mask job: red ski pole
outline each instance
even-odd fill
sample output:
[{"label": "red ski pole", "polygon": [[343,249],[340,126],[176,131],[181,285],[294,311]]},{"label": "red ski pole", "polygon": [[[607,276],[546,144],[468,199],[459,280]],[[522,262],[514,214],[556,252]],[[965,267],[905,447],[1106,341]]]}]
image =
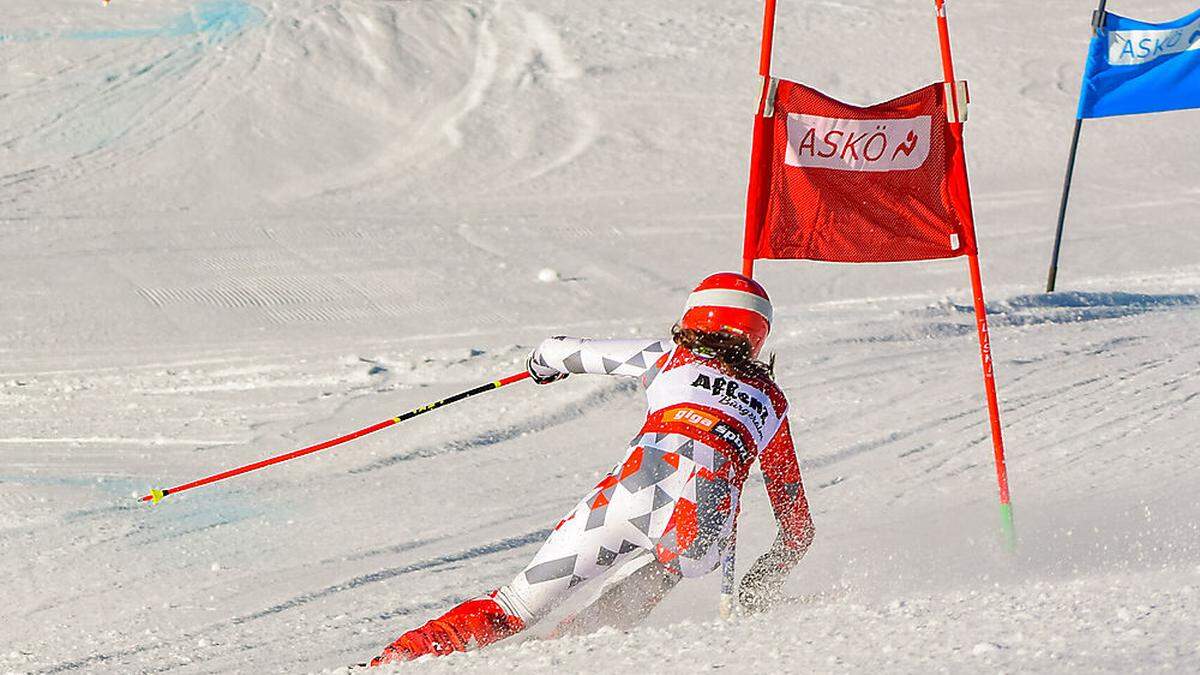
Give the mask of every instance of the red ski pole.
[{"label": "red ski pole", "polygon": [[141,502],[149,501],[156,504],[167,496],[243,474],[333,447],[408,420],[420,415],[456,402],[524,380],[530,376],[528,372],[522,372],[453,395],[411,410],[398,416],[345,435],[314,445],[262,460],[167,489],[152,489],[149,494],[140,498]]}]

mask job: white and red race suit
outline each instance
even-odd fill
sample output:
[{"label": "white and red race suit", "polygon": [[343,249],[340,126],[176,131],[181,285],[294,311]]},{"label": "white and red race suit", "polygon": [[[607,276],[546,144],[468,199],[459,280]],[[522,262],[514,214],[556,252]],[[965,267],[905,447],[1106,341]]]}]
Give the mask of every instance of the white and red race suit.
[{"label": "white and red race suit", "polygon": [[490,595],[507,613],[527,625],[554,609],[578,584],[605,574],[630,556],[649,551],[671,572],[688,577],[705,575],[717,567],[734,529],[742,486],[755,459],[759,459],[784,546],[801,552],[809,546],[814,532],[787,420],[787,402],[779,387],[768,378],[740,376],[715,360],[703,358],[670,340],[592,340],[558,337],[545,340],[532,354],[530,368],[539,376],[588,373],[641,378],[648,400],[646,421],[621,460],[557,526],[531,562],[512,582]]}]

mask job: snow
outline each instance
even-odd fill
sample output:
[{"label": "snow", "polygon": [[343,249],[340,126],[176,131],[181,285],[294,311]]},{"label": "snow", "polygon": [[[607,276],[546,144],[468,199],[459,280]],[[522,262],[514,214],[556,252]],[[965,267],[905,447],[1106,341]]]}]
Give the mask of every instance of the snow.
[{"label": "snow", "polygon": [[[683,673],[702,671],[769,672],[780,670],[830,672],[960,672],[1063,671],[1097,667],[1119,673],[1180,668],[1194,662],[1196,652],[1194,618],[1200,607],[1196,592],[1128,591],[1118,578],[1099,578],[1065,585],[1031,584],[1008,590],[992,589],[920,595],[900,604],[820,604],[778,616],[756,616],[730,624],[680,622],[665,628],[653,627],[626,634],[609,629],[586,637],[517,644],[440,660],[427,659],[394,672],[501,672],[505,671],[580,672],[602,660],[618,672],[633,672],[651,659],[656,672]],[[1141,603],[1136,618],[1118,618],[1112,615],[1130,601]],[[1150,573],[1146,581],[1169,586],[1184,580],[1176,576]]]},{"label": "snow", "polygon": [[[398,633],[516,574],[552,525],[615,460],[639,421],[640,393],[629,383],[577,376],[549,387],[518,384],[317,455],[143,506],[133,496],[342,434],[522,368],[528,349],[547,335],[658,336],[667,331],[692,283],[710,271],[737,267],[757,57],[760,3],[296,0],[8,1],[0,26],[0,582],[0,672],[323,672],[369,659]],[[787,587],[799,600],[766,615],[717,621],[717,578],[684,582],[642,629],[557,640],[529,639],[398,671],[889,671],[1200,670],[1200,468],[1200,234],[1196,111],[1086,122],[1056,296],[1041,296],[1091,9],[1044,2],[951,3],[948,8],[960,75],[972,82],[968,146],[1020,546],[1004,551],[964,261],[862,267],[793,262],[759,263],[760,276],[778,305],[773,339],[818,532],[814,547]],[[775,71],[856,103],[884,100],[939,78],[931,2],[781,2]],[[738,567],[745,569],[773,535],[760,477],[748,484]],[[1195,9],[1189,2],[1165,0],[1150,8],[1113,8],[1160,21]]]}]

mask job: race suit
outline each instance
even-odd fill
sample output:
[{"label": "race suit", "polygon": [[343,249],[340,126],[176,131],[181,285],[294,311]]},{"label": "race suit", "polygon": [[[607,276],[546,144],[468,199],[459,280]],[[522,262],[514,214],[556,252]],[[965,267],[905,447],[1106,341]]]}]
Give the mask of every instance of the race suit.
[{"label": "race suit", "polygon": [[742,487],[755,458],[759,458],[784,545],[796,550],[806,549],[814,534],[787,419],[787,401],[778,386],[768,379],[737,376],[719,363],[699,356],[669,340],[589,340],[559,337],[544,341],[534,352],[530,367],[540,375],[588,373],[640,378],[648,399],[646,422],[630,443],[624,457],[556,527],[530,564],[510,583],[491,597],[527,624],[550,612],[576,585],[601,575],[640,551],[651,551],[668,570],[685,577],[703,576],[718,566],[733,531]]}]

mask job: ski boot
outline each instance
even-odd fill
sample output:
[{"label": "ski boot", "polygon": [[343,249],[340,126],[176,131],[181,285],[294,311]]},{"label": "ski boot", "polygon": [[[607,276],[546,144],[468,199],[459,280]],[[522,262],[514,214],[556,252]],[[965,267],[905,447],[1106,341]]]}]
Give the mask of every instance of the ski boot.
[{"label": "ski boot", "polygon": [[442,656],[450,653],[467,651],[486,646],[523,630],[526,624],[518,617],[508,614],[496,601],[490,597],[465,601],[444,615],[402,635],[370,662],[371,666],[409,661],[428,655]]}]

